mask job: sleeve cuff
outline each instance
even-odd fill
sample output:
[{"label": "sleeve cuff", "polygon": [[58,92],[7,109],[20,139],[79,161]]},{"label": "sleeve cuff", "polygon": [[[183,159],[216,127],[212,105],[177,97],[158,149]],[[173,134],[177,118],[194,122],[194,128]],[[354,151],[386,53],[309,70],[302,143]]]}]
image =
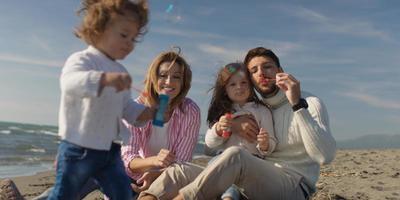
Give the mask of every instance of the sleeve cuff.
[{"label": "sleeve cuff", "polygon": [[219,136],[216,132],[216,124],[214,124],[208,131],[206,134],[206,145],[210,148],[214,148],[222,144],[226,140],[223,137]]},{"label": "sleeve cuff", "polygon": [[90,71],[89,74],[87,82],[87,85],[88,93],[92,96],[96,97],[100,95],[99,90],[100,84],[100,80],[103,73],[104,72],[96,71]]}]

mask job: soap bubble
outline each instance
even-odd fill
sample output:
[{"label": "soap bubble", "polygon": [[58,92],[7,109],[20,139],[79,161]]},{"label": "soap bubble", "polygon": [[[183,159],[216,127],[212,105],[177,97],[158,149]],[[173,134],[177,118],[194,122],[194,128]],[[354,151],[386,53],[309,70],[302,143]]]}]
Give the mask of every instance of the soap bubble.
[{"label": "soap bubble", "polygon": [[181,21],[182,19],[180,7],[177,0],[171,0],[167,5],[167,6],[165,10],[166,19],[171,22],[176,23]]}]

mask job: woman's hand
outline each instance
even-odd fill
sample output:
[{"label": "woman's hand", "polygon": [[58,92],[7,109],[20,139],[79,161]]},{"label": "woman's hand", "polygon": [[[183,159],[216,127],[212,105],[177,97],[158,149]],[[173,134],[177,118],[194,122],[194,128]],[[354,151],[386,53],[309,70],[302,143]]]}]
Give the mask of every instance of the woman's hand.
[{"label": "woman's hand", "polygon": [[175,156],[173,153],[166,149],[161,149],[157,156],[153,156],[152,159],[153,159],[152,162],[154,167],[163,168],[170,166],[174,161],[175,163]]},{"label": "woman's hand", "polygon": [[[142,177],[137,180],[137,184],[131,183],[131,186],[134,191],[138,193],[143,192],[141,191],[147,190],[156,178],[160,175],[162,171],[148,171],[143,174]],[[141,185],[141,186],[136,185],[138,184]]]},{"label": "woman's hand", "polygon": [[259,147],[262,151],[268,151],[269,145],[269,135],[267,131],[262,128],[261,127],[259,134],[257,136],[257,140]]}]

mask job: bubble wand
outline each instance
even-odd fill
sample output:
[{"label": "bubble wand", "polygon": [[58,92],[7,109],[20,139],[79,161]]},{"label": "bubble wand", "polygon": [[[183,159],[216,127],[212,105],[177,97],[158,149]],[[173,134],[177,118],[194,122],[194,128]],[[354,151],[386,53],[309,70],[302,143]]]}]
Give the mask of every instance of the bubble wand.
[{"label": "bubble wand", "polygon": [[156,126],[163,127],[164,123],[164,114],[167,109],[168,106],[169,96],[165,94],[160,94],[159,97],[159,108],[158,108],[154,118],[152,124]]},{"label": "bubble wand", "polygon": [[139,94],[145,96],[143,97],[148,97],[148,94],[140,89],[132,85],[131,84],[131,89],[132,89],[138,92]]},{"label": "bubble wand", "polygon": [[[224,137],[225,139],[230,137],[232,133],[230,129],[231,128],[224,130],[223,130],[222,135],[223,139]],[[227,119],[232,119],[232,113],[226,113],[225,116]]]}]

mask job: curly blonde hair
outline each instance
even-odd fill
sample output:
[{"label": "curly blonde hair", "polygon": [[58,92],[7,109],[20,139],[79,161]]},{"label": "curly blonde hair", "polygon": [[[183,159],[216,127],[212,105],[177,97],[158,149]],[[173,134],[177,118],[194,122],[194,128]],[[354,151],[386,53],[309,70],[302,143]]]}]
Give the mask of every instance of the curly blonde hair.
[{"label": "curly blonde hair", "polygon": [[137,23],[139,32],[138,37],[142,36],[147,32],[146,26],[148,22],[148,17],[149,13],[147,4],[147,0],[135,0],[137,1],[129,0],[83,0],[81,8],[77,12],[78,15],[83,15],[83,20],[81,24],[75,31],[75,35],[83,40],[88,44],[94,45],[101,35],[105,30],[106,26],[114,16],[118,15],[126,16],[130,15],[129,17],[133,16]]}]

